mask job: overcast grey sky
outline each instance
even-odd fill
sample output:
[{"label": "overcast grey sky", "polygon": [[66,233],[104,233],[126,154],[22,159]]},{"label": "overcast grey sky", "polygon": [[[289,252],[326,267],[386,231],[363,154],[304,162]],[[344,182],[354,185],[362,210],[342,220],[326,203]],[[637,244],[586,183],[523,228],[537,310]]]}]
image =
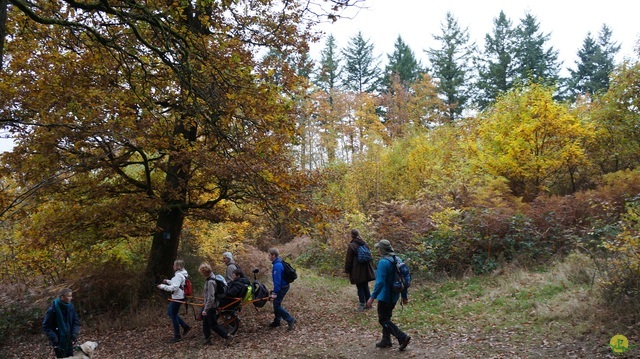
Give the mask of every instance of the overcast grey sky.
[{"label": "overcast grey sky", "polygon": [[[471,40],[483,49],[485,35],[493,30],[493,22],[502,9],[515,27],[527,12],[537,18],[541,32],[550,35],[549,44],[559,51],[559,60],[563,62],[562,68],[570,67],[575,68],[576,55],[589,31],[595,39],[604,23],[612,30],[612,40],[622,46],[617,61],[621,61],[625,57],[638,58],[634,51],[640,32],[640,22],[637,18],[640,13],[640,2],[635,0],[582,1],[568,0],[538,0],[534,1],[512,0],[451,0],[443,1],[421,0],[365,0],[362,9],[356,14],[353,10],[347,14],[354,19],[342,19],[333,24],[323,24],[322,29],[328,34],[333,34],[340,49],[347,46],[349,39],[361,31],[364,38],[374,44],[374,55],[381,55],[380,60],[386,65],[387,55],[392,52],[394,43],[399,34],[423,65],[427,64],[425,49],[440,47],[440,43],[433,39],[433,35],[442,35],[441,27],[447,12],[451,12],[457,20],[461,29],[468,28]],[[312,46],[312,56],[315,61],[320,59],[319,51],[326,45],[324,39]]]},{"label": "overcast grey sky", "polygon": [[[502,9],[515,27],[528,11],[537,18],[542,32],[550,35],[549,44],[559,51],[559,60],[563,62],[562,71],[568,67],[575,68],[576,55],[589,31],[595,38],[604,23],[612,30],[612,39],[622,46],[617,61],[627,58],[638,59],[635,50],[640,32],[640,23],[637,19],[640,12],[640,1],[634,0],[583,1],[569,0],[451,0],[443,1],[421,0],[365,0],[362,5],[366,7],[356,12],[351,9],[347,14],[353,19],[342,19],[333,24],[327,23],[322,26],[323,31],[335,37],[339,48],[346,47],[350,38],[362,31],[364,37],[374,44],[374,55],[379,55],[382,62],[386,64],[388,54],[393,51],[393,44],[399,34],[408,45],[423,65],[428,64],[424,49],[436,48],[440,45],[432,36],[442,34],[441,27],[447,11],[451,12],[457,20],[460,27],[468,29],[472,41],[483,47],[485,34],[492,32],[494,20]],[[326,43],[324,39],[313,45],[311,55],[315,61],[320,59],[319,53]],[[10,140],[0,139],[0,152],[11,148]]]}]

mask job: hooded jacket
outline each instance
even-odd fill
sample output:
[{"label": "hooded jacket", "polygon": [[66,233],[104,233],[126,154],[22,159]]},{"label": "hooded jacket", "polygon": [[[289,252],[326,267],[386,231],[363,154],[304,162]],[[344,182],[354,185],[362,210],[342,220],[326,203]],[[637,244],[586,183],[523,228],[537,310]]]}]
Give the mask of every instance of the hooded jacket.
[{"label": "hooded jacket", "polygon": [[169,284],[161,284],[160,289],[167,291],[172,293],[171,298],[175,300],[184,300],[185,297],[183,289],[185,284],[188,277],[188,273],[185,269],[182,269],[175,271],[174,276],[171,280]]},{"label": "hooded jacket", "polygon": [[350,284],[357,284],[371,281],[375,279],[375,271],[373,265],[373,260],[366,263],[360,263],[357,259],[357,250],[359,246],[363,245],[368,248],[368,245],[359,237],[351,240],[348,246],[345,261],[345,273],[349,274]]}]

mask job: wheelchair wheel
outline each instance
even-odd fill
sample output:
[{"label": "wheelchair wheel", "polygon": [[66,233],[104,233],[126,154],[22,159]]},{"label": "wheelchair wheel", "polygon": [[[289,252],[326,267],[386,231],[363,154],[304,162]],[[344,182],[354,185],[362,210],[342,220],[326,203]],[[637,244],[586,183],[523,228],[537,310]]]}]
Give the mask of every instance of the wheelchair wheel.
[{"label": "wheelchair wheel", "polygon": [[236,311],[224,311],[220,313],[219,322],[223,327],[229,334],[235,334],[238,329],[240,324],[240,320],[237,315]]}]

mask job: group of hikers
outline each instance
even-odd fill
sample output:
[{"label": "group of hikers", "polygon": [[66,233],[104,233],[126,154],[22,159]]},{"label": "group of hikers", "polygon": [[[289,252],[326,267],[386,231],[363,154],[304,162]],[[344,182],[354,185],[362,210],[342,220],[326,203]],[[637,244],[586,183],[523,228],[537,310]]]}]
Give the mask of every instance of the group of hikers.
[{"label": "group of hikers", "polygon": [[[227,331],[224,327],[218,323],[218,308],[224,305],[222,299],[216,296],[217,286],[227,284],[226,294],[230,297],[243,296],[242,290],[237,288],[246,288],[250,285],[242,269],[235,263],[232,252],[225,252],[222,259],[226,265],[224,284],[216,280],[216,275],[208,263],[202,263],[198,270],[205,279],[203,291],[203,307],[201,313],[203,324],[204,344],[212,345],[211,331],[215,333],[225,340],[227,346],[233,342],[235,336]],[[171,318],[174,331],[172,342],[178,342],[191,328],[179,315],[179,307],[185,301],[184,286],[188,277],[188,273],[184,268],[184,262],[179,259],[173,262],[174,275],[172,279],[164,279],[158,288],[172,293],[167,315]],[[297,320],[282,306],[282,302],[291,285],[284,278],[284,267],[278,248],[269,248],[268,254],[272,264],[272,273],[273,289],[270,294],[270,298],[273,302],[274,320],[268,326],[274,328],[280,326],[283,319],[287,323],[289,330],[293,330]]]},{"label": "group of hikers", "polygon": [[[382,328],[382,339],[375,344],[375,348],[389,348],[393,347],[392,336],[397,340],[400,351],[404,351],[412,338],[397,327],[391,320],[394,308],[401,297],[403,305],[408,303],[408,294],[406,286],[400,291],[394,290],[393,285],[396,271],[395,267],[400,259],[396,254],[390,242],[384,239],[375,244],[375,248],[379,250],[380,258],[375,269],[368,245],[360,235],[359,230],[353,229],[351,233],[351,240],[347,247],[344,270],[348,274],[351,285],[355,283],[359,302],[356,311],[362,311],[372,308],[373,300],[378,300],[377,310],[378,321]],[[65,288],[60,291],[45,315],[42,325],[43,330],[48,338],[57,358],[73,356],[73,347],[79,332],[79,319],[72,303],[72,289]],[[211,331],[215,333],[225,340],[227,346],[233,342],[235,336],[227,332],[223,326],[218,323],[218,308],[222,303],[216,295],[217,283],[215,274],[208,263],[202,263],[197,269],[205,279],[203,291],[204,302],[201,314],[203,325],[204,345],[212,345]],[[179,342],[192,328],[179,315],[180,304],[186,299],[184,289],[188,276],[183,260],[177,259],[173,263],[174,276],[170,279],[165,279],[156,287],[172,293],[167,313],[172,322],[174,333],[172,342]],[[274,328],[281,326],[283,319],[287,324],[288,330],[294,330],[297,322],[295,318],[281,305],[290,287],[284,276],[285,269],[278,248],[269,248],[268,253],[272,266],[273,289],[270,294],[273,305],[274,319],[267,327]],[[232,295],[234,284],[246,286],[249,282],[242,270],[235,262],[231,252],[225,252],[222,256],[226,266],[225,279],[228,284],[228,293]],[[376,280],[372,293],[370,292],[369,282]]]}]

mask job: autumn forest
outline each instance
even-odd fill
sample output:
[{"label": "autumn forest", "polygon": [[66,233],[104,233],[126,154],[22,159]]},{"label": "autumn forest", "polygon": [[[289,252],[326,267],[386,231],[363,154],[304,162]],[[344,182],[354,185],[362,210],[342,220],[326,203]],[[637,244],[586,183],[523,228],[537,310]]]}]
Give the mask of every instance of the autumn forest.
[{"label": "autumn forest", "polygon": [[[52,286],[64,284],[86,288],[88,282],[100,283],[100,289],[86,299],[85,310],[100,312],[142,305],[153,293],[155,283],[172,273],[172,262],[179,256],[193,266],[203,260],[217,260],[225,250],[240,253],[282,245],[304,236],[311,244],[295,258],[296,265],[330,276],[341,276],[347,232],[356,227],[370,243],[386,237],[410,261],[415,277],[426,281],[493,273],[508,263],[536,266],[580,251],[598,265],[598,292],[610,306],[625,306],[629,321],[640,320],[640,267],[640,63],[637,58],[614,62],[619,46],[606,24],[584,38],[577,65],[560,77],[556,54],[533,13],[516,20],[499,13],[484,45],[474,48],[453,13],[444,18],[441,47],[428,50],[429,64],[421,64],[400,36],[382,67],[366,34],[358,33],[340,50],[331,36],[319,39],[314,26],[320,21],[339,21],[342,9],[361,5],[362,0],[286,1],[251,0],[49,1],[0,0],[0,131],[14,139],[14,150],[0,154],[0,277],[3,285]],[[309,42],[321,41],[324,47],[318,60],[309,57]]]}]

